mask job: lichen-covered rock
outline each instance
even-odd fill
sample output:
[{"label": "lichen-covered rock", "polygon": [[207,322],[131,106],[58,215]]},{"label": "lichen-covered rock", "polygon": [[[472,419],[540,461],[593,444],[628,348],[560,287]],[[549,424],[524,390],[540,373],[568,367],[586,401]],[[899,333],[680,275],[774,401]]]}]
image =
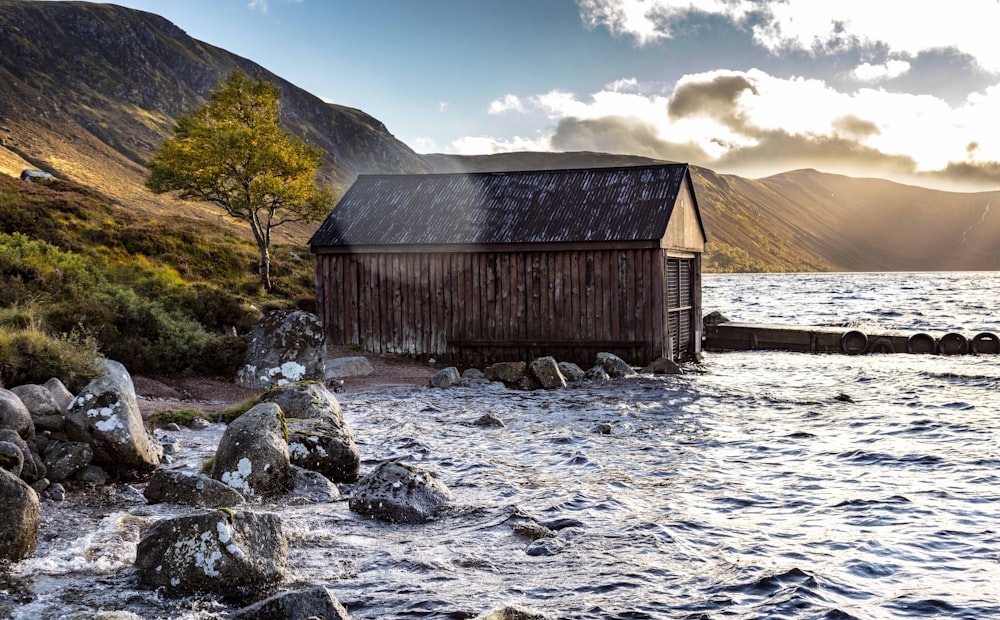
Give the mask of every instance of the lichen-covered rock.
[{"label": "lichen-covered rock", "polygon": [[431,377],[429,382],[432,387],[441,389],[448,388],[459,384],[461,380],[461,376],[457,368],[452,366],[439,370]]},{"label": "lichen-covered rock", "polygon": [[53,483],[64,481],[91,463],[93,459],[93,450],[89,444],[82,442],[57,442],[49,446],[45,453],[43,459],[46,470],[46,477]]},{"label": "lichen-covered rock", "polygon": [[289,435],[288,448],[291,463],[297,466],[317,472],[336,482],[352,482],[357,480],[360,468],[360,451],[355,442],[352,433],[334,416],[326,416],[318,418],[290,418],[286,420]]},{"label": "lichen-covered rock", "polygon": [[296,310],[292,311],[276,311],[268,314],[252,329],[248,337],[248,347],[244,366],[237,372],[237,383],[245,387],[257,389],[265,389],[307,380],[320,381],[324,379],[323,359],[326,350],[321,321],[313,314]]},{"label": "lichen-covered rock", "polygon": [[609,374],[600,366],[594,366],[585,373],[585,379],[591,381],[605,381],[610,380]]},{"label": "lichen-covered rock", "polygon": [[496,363],[487,368],[485,373],[486,377],[492,381],[499,381],[508,384],[517,384],[525,375],[527,368],[526,362],[504,362]]},{"label": "lichen-covered rock", "polygon": [[243,592],[283,580],[287,563],[287,542],[279,516],[272,513],[259,513],[225,510],[219,510],[159,521],[147,530],[137,546],[135,564],[141,584],[178,593],[196,593],[200,592],[225,593]]},{"label": "lichen-covered rock", "polygon": [[169,503],[208,508],[216,508],[240,505],[246,501],[241,493],[224,483],[204,475],[158,469],[151,477],[143,493],[150,504]]},{"label": "lichen-covered rock", "polygon": [[159,442],[153,441],[146,430],[137,404],[135,390],[130,375],[122,364],[109,360],[100,360],[98,366],[103,371],[101,375],[90,382],[71,403],[66,414],[66,432],[70,439],[88,444],[92,448],[95,462],[114,474],[130,476],[144,474],[153,470],[160,464],[162,449]]},{"label": "lichen-covered rock", "polygon": [[601,352],[596,355],[596,364],[605,370],[609,377],[614,378],[622,378],[637,375],[636,371],[623,360],[619,357],[611,353],[605,352]]},{"label": "lichen-covered rock", "polygon": [[275,403],[259,403],[229,424],[221,439],[217,449],[210,476],[235,489],[248,498],[267,498],[282,494],[290,488],[289,469],[290,465],[285,418],[280,408]]},{"label": "lichen-covered rock", "polygon": [[585,377],[585,373],[577,364],[570,362],[558,362],[559,369],[568,382],[573,383],[582,381]]},{"label": "lichen-covered rock", "polygon": [[335,395],[322,384],[315,382],[297,382],[289,385],[271,389],[261,397],[260,402],[272,402],[278,405],[284,414],[285,418],[318,418],[326,416],[332,416],[340,420],[342,426],[343,417],[341,406]]},{"label": "lichen-covered rock", "polygon": [[567,383],[566,378],[562,375],[557,362],[554,358],[550,356],[534,359],[528,366],[532,374],[544,389],[553,389],[566,387]]},{"label": "lichen-covered rock", "polygon": [[12,429],[25,439],[30,439],[34,434],[34,427],[30,413],[16,393],[0,387],[0,429],[5,428]]},{"label": "lichen-covered rock", "polygon": [[24,482],[6,470],[0,469],[0,560],[18,561],[32,554],[36,550],[40,521],[40,514],[38,498],[34,490]]},{"label": "lichen-covered rock", "polygon": [[272,620],[278,618],[293,618],[297,619],[316,618],[321,618],[325,620],[350,620],[348,612],[328,589],[322,586],[316,586],[311,588],[277,594],[269,598],[235,612],[232,616],[233,620]]},{"label": "lichen-covered rock", "polygon": [[392,523],[421,523],[433,519],[452,499],[451,491],[440,481],[428,472],[408,464],[397,462],[384,462],[358,482],[352,492],[349,502],[350,509],[364,516]]}]

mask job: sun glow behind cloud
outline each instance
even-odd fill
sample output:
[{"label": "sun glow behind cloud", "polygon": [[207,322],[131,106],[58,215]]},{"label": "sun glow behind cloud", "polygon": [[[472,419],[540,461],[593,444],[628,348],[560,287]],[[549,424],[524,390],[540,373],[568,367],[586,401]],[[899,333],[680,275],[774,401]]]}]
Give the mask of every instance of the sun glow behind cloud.
[{"label": "sun glow behind cloud", "polygon": [[954,184],[966,179],[1000,185],[1000,142],[990,129],[1000,115],[1000,84],[969,95],[965,101],[951,102],[936,94],[912,93],[890,84],[909,75],[919,54],[946,51],[971,60],[985,71],[1000,73],[1000,49],[990,28],[1000,23],[1000,3],[995,0],[967,0],[976,7],[977,19],[969,20],[965,11],[943,11],[929,4],[892,0],[819,3],[809,0],[579,0],[581,19],[588,28],[606,28],[618,37],[631,37],[637,46],[654,45],[673,36],[681,20],[699,14],[724,18],[752,35],[754,43],[775,55],[791,52],[816,56],[853,52],[864,61],[846,69],[837,85],[820,78],[774,75],[760,69],[722,70],[684,75],[668,90],[626,76],[584,95],[557,89],[541,93],[504,93],[489,104],[490,115],[540,115],[549,122],[548,130],[533,138],[496,139],[484,136],[459,139],[450,149],[462,153],[520,150],[594,150],[687,161],[738,174],[765,175],[796,167],[810,167],[856,175],[932,180],[947,187],[946,168]]}]

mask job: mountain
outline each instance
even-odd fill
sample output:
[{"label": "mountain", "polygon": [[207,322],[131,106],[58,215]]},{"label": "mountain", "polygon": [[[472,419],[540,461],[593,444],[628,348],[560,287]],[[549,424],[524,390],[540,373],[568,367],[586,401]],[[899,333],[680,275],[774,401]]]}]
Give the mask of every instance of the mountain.
[{"label": "mountain", "polygon": [[[875,271],[1000,270],[1000,192],[961,193],[938,191],[876,179],[860,179],[808,170],[797,170],[755,180],[692,166],[692,175],[709,242],[705,260],[709,271]],[[513,153],[478,156],[433,155],[424,157],[438,172],[507,170],[651,164],[658,161],[640,157],[579,152],[575,153]]]},{"label": "mountain", "polygon": [[[320,179],[342,193],[360,173],[409,173],[585,167],[652,163],[647,157],[593,153],[514,153],[485,156],[418,155],[394,137],[381,122],[359,110],[322,101],[250,61],[197,40],[158,15],[106,4],[0,0],[0,172],[16,176],[26,167],[37,168],[92,189],[132,214],[157,219],[177,216],[197,219],[245,235],[245,229],[223,219],[215,208],[153,195],[142,187],[146,172],[143,164],[171,133],[177,116],[205,102],[207,94],[234,68],[260,73],[281,88],[284,127],[326,152]],[[943,192],[872,179],[856,179],[803,169],[756,180],[692,167],[709,243],[705,267],[713,271],[912,270],[1000,270],[1000,263],[1000,192],[963,193]],[[287,229],[282,240],[303,244],[316,225]]]},{"label": "mountain", "polygon": [[[171,132],[178,115],[204,103],[221,78],[238,67],[248,73],[258,73],[282,88],[282,118],[285,128],[324,150],[326,160],[319,177],[337,192],[343,192],[360,172],[423,172],[430,169],[409,147],[394,138],[381,122],[359,110],[324,102],[246,59],[194,39],[158,15],[107,4],[0,0],[0,171],[17,177],[24,167],[37,168],[93,188],[130,209],[160,215],[178,210],[176,201],[151,195],[142,185],[146,172],[143,164]],[[205,205],[185,205],[184,213],[217,214]]]}]

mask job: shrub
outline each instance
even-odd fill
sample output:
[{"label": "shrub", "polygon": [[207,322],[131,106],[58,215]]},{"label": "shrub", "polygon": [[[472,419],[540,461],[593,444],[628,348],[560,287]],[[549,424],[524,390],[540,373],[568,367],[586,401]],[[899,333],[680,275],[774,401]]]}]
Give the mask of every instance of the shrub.
[{"label": "shrub", "polygon": [[14,386],[32,383],[39,384],[57,376],[71,391],[79,391],[96,373],[95,361],[99,355],[96,341],[80,332],[75,332],[65,336],[53,337],[44,332],[32,329],[11,329],[0,326],[0,385]]}]

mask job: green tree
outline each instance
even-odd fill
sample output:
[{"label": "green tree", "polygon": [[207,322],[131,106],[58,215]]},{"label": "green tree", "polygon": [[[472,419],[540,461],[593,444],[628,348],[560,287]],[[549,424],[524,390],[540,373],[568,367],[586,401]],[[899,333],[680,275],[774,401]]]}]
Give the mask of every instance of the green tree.
[{"label": "green tree", "polygon": [[166,140],[147,165],[150,171],[145,186],[155,193],[175,192],[182,199],[214,203],[234,218],[249,223],[259,252],[259,279],[265,291],[271,290],[269,249],[273,229],[286,223],[318,220],[328,212],[333,203],[332,192],[315,184],[315,178],[323,151],[280,129],[279,101],[281,93],[279,88],[258,75],[250,77],[239,69],[223,79],[206,104],[179,118],[172,138]]}]

